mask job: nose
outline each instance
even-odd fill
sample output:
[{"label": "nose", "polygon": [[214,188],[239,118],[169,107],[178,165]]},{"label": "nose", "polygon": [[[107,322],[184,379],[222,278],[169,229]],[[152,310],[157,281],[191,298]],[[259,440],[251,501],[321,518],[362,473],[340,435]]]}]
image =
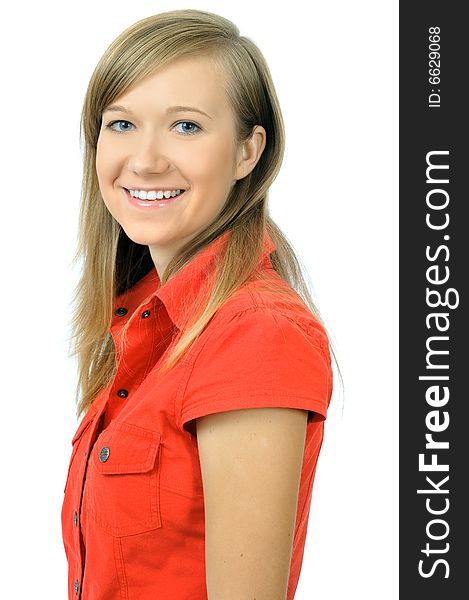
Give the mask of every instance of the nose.
[{"label": "nose", "polygon": [[129,170],[142,176],[146,174],[158,173],[165,172],[170,167],[171,163],[170,159],[165,154],[161,143],[153,137],[148,136],[145,140],[141,138],[137,145],[131,149],[127,166]]}]

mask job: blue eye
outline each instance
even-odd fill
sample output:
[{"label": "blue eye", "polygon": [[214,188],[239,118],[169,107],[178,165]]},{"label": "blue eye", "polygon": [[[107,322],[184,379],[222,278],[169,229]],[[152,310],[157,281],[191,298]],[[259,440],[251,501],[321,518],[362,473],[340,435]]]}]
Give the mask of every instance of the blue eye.
[{"label": "blue eye", "polygon": [[108,128],[119,133],[122,133],[129,130],[127,129],[122,130],[120,129],[113,129],[113,126],[116,124],[122,123],[126,123],[130,125],[133,125],[129,122],[124,120],[113,120],[115,121],[111,121],[107,126],[107,128]]},{"label": "blue eye", "polygon": [[188,121],[182,121],[178,123],[177,122],[176,126],[183,124],[192,126],[193,127],[197,128],[197,130],[189,130],[182,131],[182,133],[191,135],[192,134],[198,133],[198,132],[201,128],[196,124],[192,122]]},{"label": "blue eye", "polygon": [[[190,121],[181,121],[174,126],[176,127],[180,125],[185,125],[185,126],[189,125],[192,129],[183,128],[183,130],[179,132],[185,135],[192,135],[198,133],[201,129],[199,125]],[[131,129],[127,127],[123,129],[120,128],[120,124],[133,125],[129,121],[123,120],[115,120],[110,122],[106,127],[118,133],[123,133]],[[119,128],[114,128],[115,125],[118,125]]]}]

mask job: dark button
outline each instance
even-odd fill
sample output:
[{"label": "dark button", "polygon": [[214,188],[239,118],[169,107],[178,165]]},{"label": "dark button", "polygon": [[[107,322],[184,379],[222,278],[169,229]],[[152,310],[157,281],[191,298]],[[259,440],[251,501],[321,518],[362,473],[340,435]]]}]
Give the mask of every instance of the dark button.
[{"label": "dark button", "polygon": [[115,312],[115,315],[119,316],[123,316],[127,314],[128,311],[129,310],[123,307],[119,307]]},{"label": "dark button", "polygon": [[76,595],[78,593],[79,583],[77,578],[74,583],[74,591]]},{"label": "dark button", "polygon": [[118,396],[122,398],[126,398],[128,395],[128,390],[124,389],[120,389],[117,393]]},{"label": "dark button", "polygon": [[74,525],[77,525],[78,520],[77,513],[78,512],[74,511],[74,515],[73,519],[74,521]]},{"label": "dark button", "polygon": [[151,311],[150,310],[146,310],[141,314],[141,318],[146,318],[150,315]]},{"label": "dark button", "polygon": [[110,452],[109,448],[105,446],[100,450],[99,459],[101,462],[105,462],[108,459]]},{"label": "dark button", "polygon": [[85,457],[87,455],[87,451],[85,449],[84,454]]}]

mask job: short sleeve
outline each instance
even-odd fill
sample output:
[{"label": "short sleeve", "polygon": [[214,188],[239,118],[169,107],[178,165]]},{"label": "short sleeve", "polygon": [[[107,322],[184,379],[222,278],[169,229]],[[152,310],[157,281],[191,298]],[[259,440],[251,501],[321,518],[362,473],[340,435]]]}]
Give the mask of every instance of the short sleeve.
[{"label": "short sleeve", "polygon": [[204,415],[231,410],[259,407],[281,407],[309,410],[308,421],[323,421],[326,417],[332,390],[332,371],[327,336],[316,321],[314,326],[306,327],[304,319],[300,319],[302,325],[278,311],[263,306],[238,313],[213,327],[191,366],[181,398],[179,409],[179,425],[182,429],[187,422]]}]

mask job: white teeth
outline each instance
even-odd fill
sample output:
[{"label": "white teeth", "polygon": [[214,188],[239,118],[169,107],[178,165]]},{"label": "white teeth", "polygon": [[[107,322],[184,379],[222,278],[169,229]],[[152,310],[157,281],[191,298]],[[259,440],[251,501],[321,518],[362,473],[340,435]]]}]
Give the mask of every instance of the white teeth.
[{"label": "white teeth", "polygon": [[160,200],[164,198],[168,198],[177,196],[181,194],[183,190],[178,189],[176,190],[154,191],[134,190],[129,190],[129,192],[133,197],[138,198],[144,200],[153,200],[157,199]]}]

